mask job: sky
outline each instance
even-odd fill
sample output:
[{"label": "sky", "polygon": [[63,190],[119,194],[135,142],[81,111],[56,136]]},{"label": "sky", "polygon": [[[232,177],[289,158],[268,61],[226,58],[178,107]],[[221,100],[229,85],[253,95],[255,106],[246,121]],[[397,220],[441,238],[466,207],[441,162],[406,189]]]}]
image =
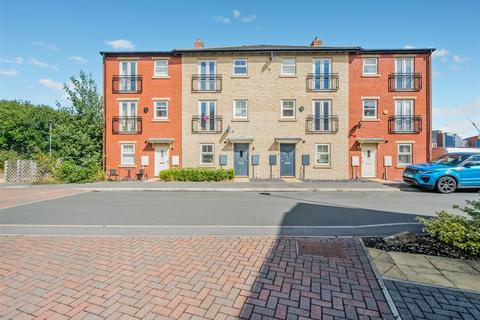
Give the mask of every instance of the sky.
[{"label": "sky", "polygon": [[314,36],[320,37],[326,46],[360,46],[366,48],[436,48],[433,61],[433,128],[457,133],[465,137],[477,133],[465,114],[480,126],[480,1],[473,0],[439,1],[428,0],[382,1],[322,1],[271,1],[249,0],[198,1],[108,0],[102,1],[80,0],[73,1],[45,0],[0,0],[0,99],[19,99],[54,106],[56,101],[68,105],[61,83],[69,83],[69,77],[83,70],[92,74],[100,89],[102,81],[102,60],[98,51],[146,50],[169,50],[173,48],[190,48],[199,36],[207,46],[255,44],[309,45]]}]

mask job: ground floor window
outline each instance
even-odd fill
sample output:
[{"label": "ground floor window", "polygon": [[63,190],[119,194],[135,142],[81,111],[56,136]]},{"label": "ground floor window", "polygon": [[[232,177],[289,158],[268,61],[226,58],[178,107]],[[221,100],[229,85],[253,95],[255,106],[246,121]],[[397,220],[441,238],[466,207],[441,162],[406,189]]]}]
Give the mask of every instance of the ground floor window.
[{"label": "ground floor window", "polygon": [[213,164],[214,162],[214,145],[212,144],[202,144],[201,147],[201,163],[204,164]]},{"label": "ground floor window", "polygon": [[398,157],[397,159],[398,165],[407,165],[412,163],[412,144],[398,144]]},{"label": "ground floor window", "polygon": [[330,144],[316,144],[315,146],[316,150],[315,157],[315,163],[318,165],[330,165]]},{"label": "ground floor window", "polygon": [[135,145],[133,144],[121,144],[121,165],[135,165]]}]

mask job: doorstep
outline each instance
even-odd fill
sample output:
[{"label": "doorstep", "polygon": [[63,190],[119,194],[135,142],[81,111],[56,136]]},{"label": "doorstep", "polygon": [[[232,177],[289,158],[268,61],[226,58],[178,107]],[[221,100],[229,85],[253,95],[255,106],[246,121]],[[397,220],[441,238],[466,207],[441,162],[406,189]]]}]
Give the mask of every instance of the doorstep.
[{"label": "doorstep", "polygon": [[301,183],[302,181],[294,177],[282,177],[281,180],[287,183]]},{"label": "doorstep", "polygon": [[480,292],[480,261],[456,259],[452,258],[397,252],[389,252],[373,248],[368,248],[368,251],[374,262],[376,267],[384,278],[422,283],[430,285],[474,291]]},{"label": "doorstep", "polygon": [[247,177],[234,177],[233,182],[240,183],[250,182],[250,179]]}]

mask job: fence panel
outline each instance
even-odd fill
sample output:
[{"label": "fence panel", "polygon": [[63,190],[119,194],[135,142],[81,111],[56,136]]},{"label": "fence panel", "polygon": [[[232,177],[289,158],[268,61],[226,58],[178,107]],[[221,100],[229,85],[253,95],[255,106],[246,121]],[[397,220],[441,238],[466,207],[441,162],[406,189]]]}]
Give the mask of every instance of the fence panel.
[{"label": "fence panel", "polygon": [[15,161],[5,161],[4,172],[6,182],[13,182],[17,183],[24,182],[33,182],[38,181],[44,179],[49,175],[42,171],[38,169],[37,163],[33,160],[17,160]]}]

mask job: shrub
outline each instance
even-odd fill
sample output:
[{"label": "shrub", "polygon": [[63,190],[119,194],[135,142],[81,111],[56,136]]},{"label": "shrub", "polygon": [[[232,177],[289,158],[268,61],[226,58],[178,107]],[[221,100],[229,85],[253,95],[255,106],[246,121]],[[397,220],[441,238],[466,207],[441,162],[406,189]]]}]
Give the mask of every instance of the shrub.
[{"label": "shrub", "polygon": [[16,152],[12,150],[0,150],[0,169],[4,169],[4,165],[5,161],[13,161],[17,160],[22,159],[21,155]]},{"label": "shrub", "polygon": [[54,177],[58,180],[64,182],[72,183],[81,182],[92,182],[104,179],[104,174],[98,164],[94,162],[89,162],[82,165],[77,165],[74,161],[68,160],[60,164],[54,171]]},{"label": "shrub", "polygon": [[474,200],[472,201],[466,200],[467,206],[463,208],[456,206],[454,208],[459,209],[465,213],[466,213],[467,217],[460,216],[449,213],[445,211],[439,212],[437,217],[431,219],[417,218],[418,221],[424,224],[424,231],[433,237],[445,243],[461,249],[470,254],[475,255],[480,254],[480,200]]},{"label": "shrub", "polygon": [[182,168],[180,169],[174,169],[164,170],[160,172],[160,178],[165,181],[191,181],[195,182],[208,181],[217,181],[232,180],[234,177],[234,169],[220,169],[198,168]]}]

